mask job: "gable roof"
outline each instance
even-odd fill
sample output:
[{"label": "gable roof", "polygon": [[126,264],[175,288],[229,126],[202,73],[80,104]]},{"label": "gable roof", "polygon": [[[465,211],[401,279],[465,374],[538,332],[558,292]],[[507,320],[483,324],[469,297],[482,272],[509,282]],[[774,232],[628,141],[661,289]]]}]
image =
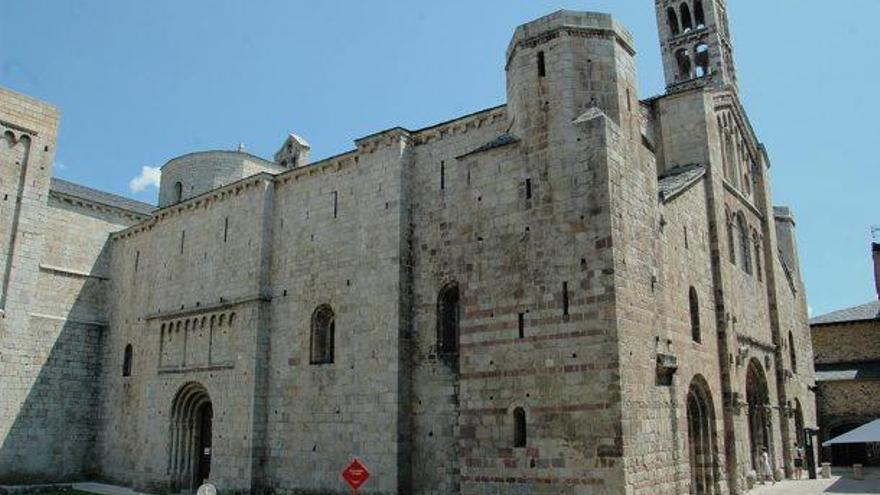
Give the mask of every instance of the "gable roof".
[{"label": "gable roof", "polygon": [[98,203],[112,207],[143,215],[149,215],[157,208],[153,205],[121,196],[101,191],[77,184],[61,179],[52,177],[50,185],[50,191]]},{"label": "gable roof", "polygon": [[840,323],[880,320],[880,300],[836,311],[810,319],[810,325],[824,325]]},{"label": "gable roof", "polygon": [[678,166],[668,170],[659,177],[658,186],[659,197],[662,202],[666,202],[672,199],[695,183],[704,176],[706,171],[704,166],[699,164]]}]

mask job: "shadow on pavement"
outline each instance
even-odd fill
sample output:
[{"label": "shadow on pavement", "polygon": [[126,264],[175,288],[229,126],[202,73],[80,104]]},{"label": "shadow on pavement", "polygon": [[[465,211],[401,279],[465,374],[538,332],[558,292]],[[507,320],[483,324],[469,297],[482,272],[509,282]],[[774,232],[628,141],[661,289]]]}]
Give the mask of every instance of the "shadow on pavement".
[{"label": "shadow on pavement", "polygon": [[833,494],[856,494],[860,495],[871,494],[880,494],[880,480],[875,479],[857,480],[841,478],[828,488],[824,493]]}]

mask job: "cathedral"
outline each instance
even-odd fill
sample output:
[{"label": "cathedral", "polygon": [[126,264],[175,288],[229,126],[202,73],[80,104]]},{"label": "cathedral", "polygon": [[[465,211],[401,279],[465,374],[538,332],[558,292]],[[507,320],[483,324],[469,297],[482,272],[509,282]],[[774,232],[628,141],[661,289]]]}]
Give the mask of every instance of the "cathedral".
[{"label": "cathedral", "polygon": [[559,11],[517,27],[504,57],[507,103],[422,129],[391,128],[355,140],[351,152],[312,162],[307,140],[290,133],[270,159],[230,150],[199,151],[169,160],[163,167],[157,207],[51,177],[60,112],[50,105],[0,88],[0,484],[99,480],[151,493],[188,493],[208,481],[222,494],[349,494],[339,472],[356,457],[371,473],[363,495],[503,494],[616,495],[742,494],[765,474],[760,458],[767,451],[775,477],[791,476],[796,446],[810,445],[815,420],[813,359],[793,213],[772,203],[770,158],[750,123],[739,94],[726,0],[655,0],[666,83],[664,95],[639,98],[633,35],[609,14]]}]

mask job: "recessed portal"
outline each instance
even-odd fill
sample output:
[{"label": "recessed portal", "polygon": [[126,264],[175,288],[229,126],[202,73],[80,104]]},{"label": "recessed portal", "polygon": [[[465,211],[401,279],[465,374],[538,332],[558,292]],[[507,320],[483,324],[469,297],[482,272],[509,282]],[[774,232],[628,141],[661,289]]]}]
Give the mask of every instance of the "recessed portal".
[{"label": "recessed portal", "polygon": [[212,429],[213,409],[211,401],[204,386],[198,383],[192,382],[182,387],[173,401],[171,414],[168,473],[171,477],[172,490],[193,492],[210,478],[212,451]]}]

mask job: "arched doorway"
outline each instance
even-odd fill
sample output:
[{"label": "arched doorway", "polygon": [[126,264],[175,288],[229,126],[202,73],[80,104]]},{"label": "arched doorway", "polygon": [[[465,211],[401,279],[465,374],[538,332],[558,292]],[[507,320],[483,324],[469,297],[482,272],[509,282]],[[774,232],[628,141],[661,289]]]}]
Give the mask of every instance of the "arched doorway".
[{"label": "arched doorway", "polygon": [[710,391],[708,385],[701,376],[697,376],[693,381],[690,387],[687,398],[688,444],[691,473],[691,483],[690,494],[695,495],[712,495],[719,492],[715,486],[719,478],[714,408]]},{"label": "arched doorway", "polygon": [[170,419],[170,432],[168,472],[171,477],[172,490],[194,490],[209,478],[211,470],[212,444],[212,430],[213,408],[205,386],[191,381],[180,388],[172,404]]},{"label": "arched doorway", "polygon": [[756,359],[752,359],[749,364],[746,383],[746,398],[748,405],[748,421],[750,445],[751,449],[752,466],[756,471],[761,472],[760,460],[762,452],[767,449],[772,463],[773,456],[771,442],[771,422],[769,394],[766,378],[763,368]]}]

